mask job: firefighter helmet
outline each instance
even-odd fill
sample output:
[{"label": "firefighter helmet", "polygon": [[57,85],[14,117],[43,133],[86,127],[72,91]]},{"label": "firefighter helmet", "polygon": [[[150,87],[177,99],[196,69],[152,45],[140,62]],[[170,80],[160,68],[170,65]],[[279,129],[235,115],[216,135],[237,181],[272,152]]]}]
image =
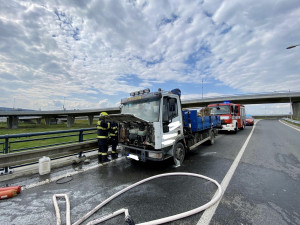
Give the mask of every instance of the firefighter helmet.
[{"label": "firefighter helmet", "polygon": [[108,116],[109,115],[105,112],[101,112],[100,115],[100,117]]}]

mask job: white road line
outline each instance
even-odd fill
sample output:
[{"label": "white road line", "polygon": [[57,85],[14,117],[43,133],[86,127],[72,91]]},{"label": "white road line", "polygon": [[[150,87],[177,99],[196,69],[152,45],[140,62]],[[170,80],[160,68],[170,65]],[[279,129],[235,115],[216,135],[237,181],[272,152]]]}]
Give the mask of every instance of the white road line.
[{"label": "white road line", "polygon": [[284,122],[280,120],[278,121],[285,125],[294,129],[298,131],[300,131],[300,129],[299,129],[288,124],[287,122]]},{"label": "white road line", "polygon": [[[205,210],[197,224],[198,225],[208,225],[210,222],[227,188],[229,183],[232,178],[233,174],[234,174],[237,167],[246,148],[251,137],[256,126],[256,124],[260,121],[256,121],[254,125],[251,132],[245,142],[235,159],[227,173],[222,182],[221,185],[223,192],[222,196],[218,202],[217,202],[211,207]],[[216,196],[217,192],[216,192],[214,196]]]}]

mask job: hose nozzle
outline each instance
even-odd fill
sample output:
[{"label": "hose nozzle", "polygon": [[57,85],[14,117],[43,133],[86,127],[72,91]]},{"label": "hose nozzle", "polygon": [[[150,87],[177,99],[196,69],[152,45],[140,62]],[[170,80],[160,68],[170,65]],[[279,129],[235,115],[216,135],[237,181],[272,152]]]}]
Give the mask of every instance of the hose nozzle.
[{"label": "hose nozzle", "polygon": [[126,215],[125,217],[125,221],[124,225],[135,225],[135,224],[133,220],[130,215]]}]

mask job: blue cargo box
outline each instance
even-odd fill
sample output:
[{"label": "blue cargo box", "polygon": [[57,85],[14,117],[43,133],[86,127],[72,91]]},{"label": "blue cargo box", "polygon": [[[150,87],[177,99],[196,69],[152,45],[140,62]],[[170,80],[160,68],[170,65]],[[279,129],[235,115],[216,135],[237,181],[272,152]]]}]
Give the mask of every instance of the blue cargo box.
[{"label": "blue cargo box", "polygon": [[209,116],[205,116],[203,117],[197,116],[197,110],[185,110],[183,111],[184,119],[184,123],[185,121],[184,127],[191,127],[192,131],[193,132],[200,131],[214,127],[220,126],[221,124],[220,116],[212,116],[214,115]]}]

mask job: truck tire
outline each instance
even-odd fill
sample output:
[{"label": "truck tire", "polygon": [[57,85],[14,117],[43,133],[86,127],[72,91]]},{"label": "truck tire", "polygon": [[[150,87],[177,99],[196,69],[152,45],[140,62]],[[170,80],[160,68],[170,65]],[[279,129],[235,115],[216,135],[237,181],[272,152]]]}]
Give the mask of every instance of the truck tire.
[{"label": "truck tire", "polygon": [[237,133],[238,129],[238,125],[236,123],[236,126],[233,132],[235,135]]},{"label": "truck tire", "polygon": [[177,167],[181,166],[183,162],[185,157],[185,152],[186,154],[184,146],[181,142],[177,142],[173,150],[173,158],[175,166]]},{"label": "truck tire", "polygon": [[243,123],[240,129],[240,130],[244,130],[245,126],[245,124]]}]

